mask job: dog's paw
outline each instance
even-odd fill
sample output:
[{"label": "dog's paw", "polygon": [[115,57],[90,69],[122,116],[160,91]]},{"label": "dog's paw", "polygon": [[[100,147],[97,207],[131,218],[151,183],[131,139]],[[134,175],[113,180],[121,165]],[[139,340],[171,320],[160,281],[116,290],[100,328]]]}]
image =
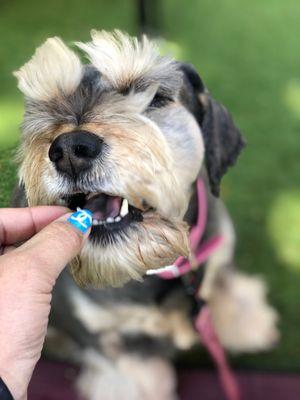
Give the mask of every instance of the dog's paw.
[{"label": "dog's paw", "polygon": [[279,333],[276,325],[278,318],[277,312],[267,303],[266,296],[266,286],[262,280],[256,277],[251,277],[241,274],[234,274],[217,286],[209,300],[209,304],[213,321],[216,331],[223,346],[229,350],[240,352],[253,352],[271,349],[275,346],[279,339]]}]

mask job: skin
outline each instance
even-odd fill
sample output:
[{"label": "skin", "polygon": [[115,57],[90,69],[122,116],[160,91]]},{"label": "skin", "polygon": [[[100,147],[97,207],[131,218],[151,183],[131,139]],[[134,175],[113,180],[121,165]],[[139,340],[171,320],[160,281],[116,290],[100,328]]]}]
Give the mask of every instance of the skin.
[{"label": "skin", "polygon": [[[63,207],[48,206],[17,209],[0,209],[0,242],[2,246],[2,254],[0,261],[0,375],[10,390],[15,400],[27,400],[27,389],[35,366],[40,357],[46,333],[51,303],[52,291],[56,280],[65,266],[80,250],[90,231],[83,234],[65,220],[70,216],[69,210]],[[27,241],[16,249],[15,245],[18,241]]]}]

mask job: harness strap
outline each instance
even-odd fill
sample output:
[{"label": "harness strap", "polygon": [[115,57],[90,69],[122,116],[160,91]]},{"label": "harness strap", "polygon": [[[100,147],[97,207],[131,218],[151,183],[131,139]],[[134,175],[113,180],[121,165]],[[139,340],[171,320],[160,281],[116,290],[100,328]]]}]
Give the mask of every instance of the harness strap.
[{"label": "harness strap", "polygon": [[[207,221],[207,215],[208,207],[204,181],[200,178],[197,179],[197,192],[198,212],[196,224],[191,228],[189,238],[192,258],[188,259],[181,256],[175,261],[173,265],[166,268],[161,272],[157,271],[157,275],[163,279],[172,279],[182,277],[195,269],[200,267],[219,247],[224,239],[220,234],[210,238],[203,242],[202,240]],[[197,331],[203,344],[210,354],[217,367],[219,376],[224,392],[229,400],[239,400],[240,397],[238,385],[234,375],[228,363],[225,352],[218,338],[213,326],[209,309],[206,304],[200,308],[194,322]],[[198,290],[194,290],[197,303],[201,302],[201,297],[199,300],[199,287]]]},{"label": "harness strap", "polygon": [[206,347],[217,367],[220,381],[222,385],[224,392],[229,400],[239,400],[240,398],[239,388],[235,377],[228,363],[224,349],[220,343],[213,326],[213,323],[211,319],[210,311],[207,305],[204,305],[201,309],[198,315],[195,320],[195,327],[201,339],[202,344]]}]

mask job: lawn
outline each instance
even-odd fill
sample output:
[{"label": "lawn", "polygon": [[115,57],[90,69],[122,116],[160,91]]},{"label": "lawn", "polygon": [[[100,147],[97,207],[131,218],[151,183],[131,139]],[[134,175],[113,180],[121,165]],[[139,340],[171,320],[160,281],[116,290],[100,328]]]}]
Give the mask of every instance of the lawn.
[{"label": "lawn", "polygon": [[[259,369],[300,371],[300,299],[300,190],[299,186],[300,122],[300,53],[299,49],[300,19],[300,4],[298,0],[253,0],[248,2],[239,0],[189,0],[188,4],[182,0],[164,0],[160,18],[162,25],[162,34],[169,42],[169,46],[184,60],[192,62],[200,72],[212,94],[229,108],[247,138],[248,145],[236,168],[224,179],[222,195],[232,214],[238,234],[237,263],[242,270],[264,276],[270,288],[270,299],[281,315],[282,340],[278,348],[266,354],[236,357],[232,360],[236,365]],[[8,205],[9,194],[15,179],[12,151],[18,139],[18,128],[22,113],[22,100],[10,72],[22,65],[45,38],[52,35],[62,36],[66,41],[86,40],[91,27],[110,29],[117,27],[135,33],[137,29],[134,1],[113,0],[109,2],[102,0],[93,0],[88,2],[59,0],[48,2],[8,0],[0,2],[0,34],[2,38],[0,46],[0,174],[0,206]]]}]

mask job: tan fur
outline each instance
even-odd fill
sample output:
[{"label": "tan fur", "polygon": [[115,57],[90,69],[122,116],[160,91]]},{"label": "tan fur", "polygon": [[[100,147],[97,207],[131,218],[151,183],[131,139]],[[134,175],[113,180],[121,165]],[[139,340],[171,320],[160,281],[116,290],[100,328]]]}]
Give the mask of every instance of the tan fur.
[{"label": "tan fur", "polygon": [[89,331],[99,335],[100,340],[105,354],[110,357],[116,356],[122,350],[120,338],[125,334],[144,334],[151,337],[162,338],[167,338],[172,341],[175,347],[183,350],[190,348],[193,344],[197,342],[197,336],[190,320],[188,310],[185,299],[173,299],[176,301],[171,308],[169,304],[164,304],[159,307],[152,305],[115,304],[104,306],[99,306],[81,292],[77,291],[70,297],[75,310],[76,316],[86,327]]},{"label": "tan fur", "polygon": [[80,259],[74,260],[71,264],[71,269],[77,283],[82,286],[87,284],[96,287],[100,287],[111,286],[116,287],[122,285],[130,279],[141,280],[147,269],[156,268],[163,266],[172,264],[180,254],[188,256],[187,226],[182,223],[175,224],[163,220],[158,214],[147,212],[144,216],[143,222],[131,227],[127,236],[121,239],[115,244],[104,247],[94,247],[88,241],[80,253]]},{"label": "tan fur", "polygon": [[54,181],[56,177],[56,172],[48,156],[48,151],[51,143],[60,134],[70,131],[73,127],[69,125],[63,125],[51,132],[46,132],[42,135],[25,136],[17,152],[16,160],[21,166],[18,172],[20,183],[25,185],[26,198],[29,206],[55,204],[57,199],[57,194],[56,192],[52,194],[48,189],[47,182],[42,178],[46,176]]},{"label": "tan fur", "polygon": [[146,117],[135,115],[125,122],[117,124],[107,124],[97,127],[96,124],[88,124],[84,125],[84,129],[90,130],[102,137],[111,149],[106,161],[110,176],[105,190],[113,194],[117,194],[128,199],[132,204],[141,209],[144,208],[142,202],[143,199],[152,206],[163,216],[173,220],[182,219],[188,205],[188,200],[187,193],[184,193],[179,184],[178,179],[174,172],[173,168],[175,161],[164,137],[158,128]]},{"label": "tan fur", "polygon": [[278,319],[277,314],[273,308],[269,306],[266,300],[266,287],[264,283],[261,279],[236,273],[225,275],[214,288],[208,303],[211,311],[213,322],[219,337],[222,343],[226,348],[236,352],[241,351],[254,352],[268,349],[273,347],[277,342],[279,338],[279,333],[276,327],[276,323]]},{"label": "tan fur", "polygon": [[172,60],[167,57],[160,57],[154,42],[148,40],[147,36],[143,36],[141,41],[126,34],[118,30],[111,33],[104,31],[100,31],[91,30],[92,43],[76,43],[88,56],[92,64],[96,66],[107,79],[112,86],[118,89],[126,88],[139,78],[146,74],[151,73],[155,75],[168,69]]},{"label": "tan fur", "polygon": [[177,397],[175,393],[176,386],[175,375],[174,371],[171,365],[159,357],[141,358],[137,356],[124,354],[112,363],[111,361],[90,350],[85,353],[83,368],[76,385],[81,395],[90,400],[113,400],[121,398],[125,400],[175,400]]},{"label": "tan fur", "polygon": [[46,101],[55,97],[61,97],[62,94],[67,95],[72,93],[78,85],[82,76],[82,67],[78,56],[67,47],[58,37],[50,38],[40,47],[39,47],[31,60],[27,63],[18,71],[14,73],[18,80],[18,87],[26,96],[32,99],[42,101]]}]

